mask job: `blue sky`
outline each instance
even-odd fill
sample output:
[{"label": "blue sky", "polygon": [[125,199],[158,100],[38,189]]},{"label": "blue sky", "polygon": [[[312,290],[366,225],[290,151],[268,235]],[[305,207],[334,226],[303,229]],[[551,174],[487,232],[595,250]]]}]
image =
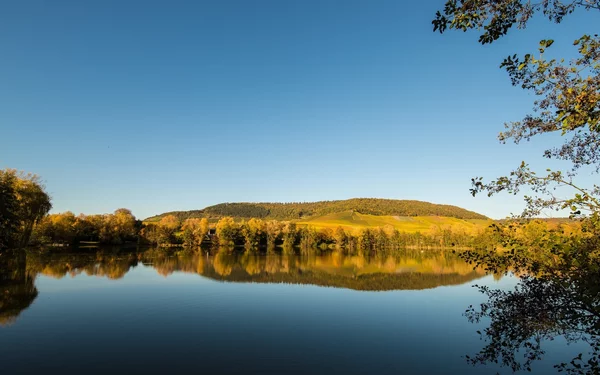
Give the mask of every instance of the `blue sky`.
[{"label": "blue sky", "polygon": [[517,146],[499,144],[495,138],[505,121],[517,120],[529,111],[534,97],[511,86],[507,75],[497,67],[507,54],[534,52],[539,39],[556,38],[555,52],[573,53],[572,41],[581,34],[595,32],[591,15],[581,12],[557,26],[538,17],[527,30],[517,30],[491,46],[479,46],[476,33],[453,32],[442,35],[432,32],[431,20],[444,1],[264,1],[22,1],[0,4],[0,168],[9,167],[41,174],[53,199],[54,212],[103,213],[127,206],[140,218],[171,210],[195,209],[226,201],[307,201],[370,197],[415,199],[461,206],[496,218],[518,212],[522,204],[518,197],[472,198],[468,192],[471,176],[499,177],[524,160],[543,168],[549,163],[540,157],[543,149],[557,142],[552,136]]}]

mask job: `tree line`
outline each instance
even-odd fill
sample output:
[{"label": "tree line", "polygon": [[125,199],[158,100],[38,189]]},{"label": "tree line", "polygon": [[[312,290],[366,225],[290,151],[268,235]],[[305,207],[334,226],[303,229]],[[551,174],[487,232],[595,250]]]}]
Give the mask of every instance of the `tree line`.
[{"label": "tree line", "polygon": [[580,221],[516,220],[502,222],[502,225],[493,225],[482,229],[475,233],[459,228],[448,226],[435,227],[426,232],[403,232],[391,226],[367,228],[350,228],[340,226],[336,228],[317,228],[288,221],[266,220],[253,218],[249,220],[236,220],[231,217],[225,217],[211,223],[207,218],[193,218],[179,221],[175,215],[168,215],[156,223],[146,223],[140,231],[140,242],[152,245],[165,246],[181,245],[185,247],[216,247],[230,249],[242,247],[251,251],[280,248],[286,251],[305,251],[313,249],[330,250],[342,250],[349,254],[367,253],[371,254],[409,247],[427,248],[453,247],[458,249],[473,248],[496,248],[501,242],[502,234],[499,228],[510,228],[515,238],[533,249],[538,247],[548,238],[568,238],[572,240],[589,236],[586,228]]},{"label": "tree line", "polygon": [[253,219],[236,221],[233,217],[225,217],[212,224],[205,218],[191,218],[180,222],[175,215],[168,215],[156,223],[146,223],[139,233],[141,242],[152,245],[163,246],[181,245],[186,247],[213,246],[232,249],[240,247],[250,250],[282,248],[289,251],[293,249],[307,250],[312,249],[342,249],[352,253],[360,251],[376,252],[394,248],[411,247],[445,247],[450,246],[467,247],[482,243],[480,236],[475,236],[464,231],[442,228],[425,233],[410,233],[402,232],[390,226],[376,228],[354,229],[339,227],[335,229],[327,228],[316,228],[287,221]]},{"label": "tree line", "polygon": [[121,245],[129,243],[145,246],[169,247],[178,246],[190,248],[211,247],[219,247],[232,249],[240,247],[250,250],[282,248],[289,251],[296,249],[304,250],[315,249],[343,249],[351,253],[362,251],[373,253],[389,249],[408,247],[465,247],[480,246],[490,240],[485,230],[478,234],[448,227],[435,228],[425,233],[414,233],[402,232],[390,226],[359,229],[337,228],[316,228],[287,221],[254,219],[246,220],[236,220],[231,217],[224,217],[214,223],[205,218],[193,218],[180,221],[173,215],[165,216],[157,223],[144,223],[136,219],[129,209],[120,208],[111,214],[89,215],[75,215],[71,212],[67,212],[47,215],[37,221],[28,242],[29,246],[58,245],[77,245],[81,243],[91,242],[108,245]]},{"label": "tree line", "polygon": [[62,213],[47,215],[38,221],[29,240],[29,245],[45,245],[49,244],[76,245],[82,242],[95,242],[108,245],[119,245],[138,242],[139,233],[143,226],[142,222],[136,219],[129,209],[121,208],[110,214],[87,215],[81,214],[77,216],[69,211]]},{"label": "tree line", "polygon": [[[126,244],[163,247],[180,246],[191,248],[230,248],[243,247],[250,250],[281,248],[289,252],[316,249],[339,249],[351,254],[363,252],[372,253],[408,247],[428,248],[439,247],[472,248],[492,248],[501,242],[497,225],[472,233],[458,228],[439,226],[424,232],[402,232],[391,226],[358,229],[345,227],[331,228],[317,228],[288,221],[254,218],[247,220],[226,216],[215,221],[204,218],[187,218],[182,220],[176,215],[167,215],[155,222],[143,222],[137,219],[129,209],[121,208],[109,214],[87,215],[76,215],[71,212],[46,214],[51,207],[50,198],[37,176],[13,170],[2,170],[0,174],[0,193],[2,197],[0,205],[0,248],[53,245],[76,245],[88,242],[109,245],[121,245]],[[575,221],[553,222],[538,220],[529,220],[520,222],[501,222],[503,227],[511,226],[520,242],[532,248],[549,235],[574,239],[585,237],[585,228]],[[364,200],[379,204],[386,200]],[[289,204],[276,204],[285,208]]]}]

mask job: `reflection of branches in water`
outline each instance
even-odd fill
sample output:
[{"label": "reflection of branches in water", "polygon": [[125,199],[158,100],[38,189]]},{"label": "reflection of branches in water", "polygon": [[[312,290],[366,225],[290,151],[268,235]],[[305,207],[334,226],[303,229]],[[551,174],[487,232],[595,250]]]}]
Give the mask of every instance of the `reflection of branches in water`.
[{"label": "reflection of branches in water", "polygon": [[[488,300],[477,309],[471,306],[465,314],[471,322],[478,322],[485,318],[490,318],[490,326],[484,330],[483,334],[488,344],[476,355],[467,359],[473,364],[482,364],[500,359],[503,365],[511,367],[514,371],[531,368],[532,362],[541,359],[544,353],[541,345],[544,340],[552,340],[558,336],[564,336],[568,342],[586,341],[592,346],[590,363],[583,363],[582,357],[575,361],[583,370],[587,364],[598,370],[599,319],[597,302],[586,303],[576,289],[548,279],[523,276],[517,287],[510,291],[496,290],[480,286],[480,290],[488,296]],[[519,353],[523,354],[524,361],[520,362],[517,357]]]},{"label": "reflection of branches in water", "polygon": [[534,361],[541,359],[545,353],[542,347],[543,342],[562,337],[569,343],[581,342],[590,345],[587,353],[580,354],[569,362],[556,365],[556,369],[572,374],[600,374],[600,245],[598,237],[592,237],[571,243],[550,246],[541,253],[532,253],[529,249],[506,252],[467,252],[462,256],[467,260],[491,270],[505,272],[510,269],[520,275],[520,282],[513,290],[505,291],[478,287],[489,299],[478,307],[469,306],[466,315],[470,322],[490,321],[489,327],[481,333],[486,344],[480,352],[467,359],[471,364],[500,363],[515,371],[523,369],[529,370]]}]

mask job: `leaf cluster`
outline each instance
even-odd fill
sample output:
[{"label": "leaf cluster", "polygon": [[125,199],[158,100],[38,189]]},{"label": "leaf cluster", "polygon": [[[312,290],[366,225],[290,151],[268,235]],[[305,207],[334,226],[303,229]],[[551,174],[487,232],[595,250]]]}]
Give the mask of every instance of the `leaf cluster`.
[{"label": "leaf cluster", "polygon": [[568,15],[574,12],[578,8],[600,10],[600,0],[573,0],[569,1],[553,0],[541,0],[537,2],[525,0],[447,0],[442,11],[438,11],[432,23],[435,31],[443,33],[449,29],[453,29],[465,31],[475,29],[482,31],[479,38],[481,44],[492,43],[508,33],[511,27],[524,28],[536,12],[541,12],[551,21],[559,23]]}]

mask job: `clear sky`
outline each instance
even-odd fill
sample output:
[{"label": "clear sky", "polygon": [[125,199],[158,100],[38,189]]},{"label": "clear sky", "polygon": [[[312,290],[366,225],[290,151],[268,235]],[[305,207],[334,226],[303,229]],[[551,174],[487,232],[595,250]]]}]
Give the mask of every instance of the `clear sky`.
[{"label": "clear sky", "polygon": [[444,35],[432,32],[431,20],[444,1],[325,0],[113,1],[44,1],[24,0],[0,3],[0,168],[9,167],[41,174],[53,199],[54,212],[105,213],[125,206],[140,218],[171,210],[198,209],[215,203],[239,201],[309,201],[369,197],[413,199],[456,205],[498,218],[520,210],[521,199],[505,196],[472,198],[468,192],[471,176],[499,177],[524,160],[546,168],[540,152],[555,141],[548,137],[517,146],[499,144],[495,138],[505,121],[518,120],[532,108],[533,96],[511,86],[506,73],[497,67],[507,54],[534,52],[540,39],[557,39],[553,50],[573,52],[572,41],[581,34],[597,31],[590,15],[580,11],[557,27],[539,17],[525,30],[517,30],[491,46],[479,46],[476,33],[451,32]]}]

